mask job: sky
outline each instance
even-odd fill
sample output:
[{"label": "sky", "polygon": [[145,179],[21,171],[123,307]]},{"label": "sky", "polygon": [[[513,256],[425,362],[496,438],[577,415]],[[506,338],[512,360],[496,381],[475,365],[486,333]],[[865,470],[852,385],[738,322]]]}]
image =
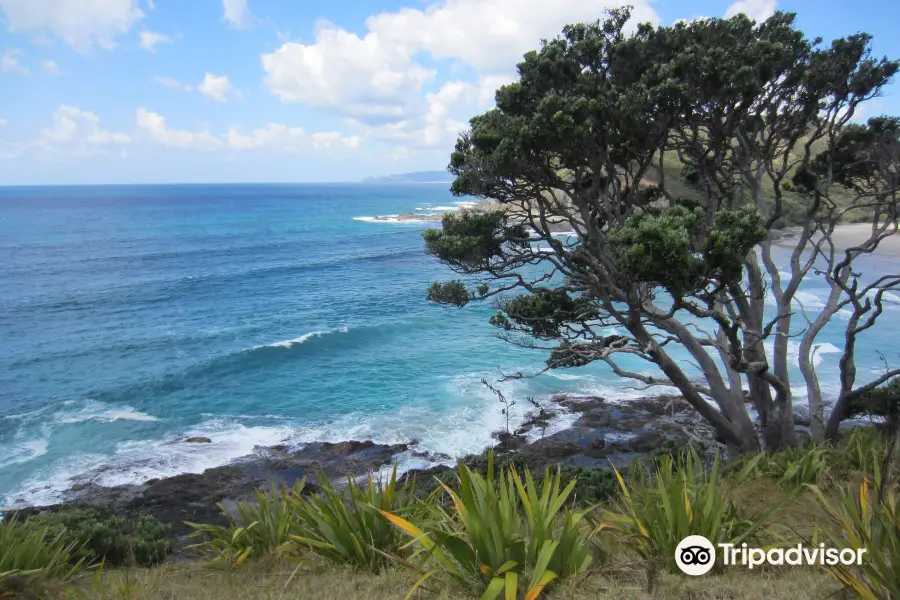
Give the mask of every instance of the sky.
[{"label": "sky", "polygon": [[[0,185],[237,182],[312,182],[357,181],[370,176],[445,168],[458,133],[465,129],[469,118],[492,107],[495,88],[512,80],[522,54],[559,33],[566,23],[597,20],[607,8],[627,3],[615,0],[9,0],[0,0]],[[741,12],[762,20],[778,9],[798,13],[798,25],[811,37],[833,38],[861,31],[873,34],[875,54],[900,58],[900,40],[894,30],[900,17],[900,3],[882,0],[631,0],[636,20],[668,25],[680,19],[729,16]],[[893,84],[884,96],[870,102],[863,114],[900,114],[900,84]]]}]

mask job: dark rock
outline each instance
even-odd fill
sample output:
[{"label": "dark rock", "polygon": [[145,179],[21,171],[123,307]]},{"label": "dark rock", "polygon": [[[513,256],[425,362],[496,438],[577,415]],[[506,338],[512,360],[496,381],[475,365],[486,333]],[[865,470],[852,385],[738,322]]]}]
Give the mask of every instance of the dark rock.
[{"label": "dark rock", "polygon": [[606,449],[606,443],[604,439],[600,438],[594,438],[588,445],[583,452],[584,455],[593,458],[605,458],[607,454]]},{"label": "dark rock", "polygon": [[208,443],[212,443],[212,441],[209,437],[198,436],[196,437],[190,437],[185,439],[183,443],[202,443],[206,444]]},{"label": "dark rock", "polygon": [[352,440],[336,443],[323,443],[322,445],[324,449],[338,456],[345,456],[358,450],[371,448],[375,445],[373,441],[369,440],[365,441],[360,441]]},{"label": "dark rock", "polygon": [[529,445],[522,450],[529,455],[537,455],[544,458],[557,459],[564,458],[581,452],[581,447],[575,443],[555,436],[551,436],[535,442]]},{"label": "dark rock", "polygon": [[492,434],[493,438],[498,440],[497,450],[508,451],[518,449],[525,445],[527,441],[523,436],[509,433],[505,431],[500,431]]},{"label": "dark rock", "polygon": [[655,429],[651,429],[619,444],[615,444],[616,449],[622,450],[627,452],[642,453],[648,453],[662,445],[668,439],[662,431]]},{"label": "dark rock", "polygon": [[431,462],[447,461],[453,458],[449,455],[444,453],[423,451],[421,452],[412,452],[412,456],[430,461]]}]

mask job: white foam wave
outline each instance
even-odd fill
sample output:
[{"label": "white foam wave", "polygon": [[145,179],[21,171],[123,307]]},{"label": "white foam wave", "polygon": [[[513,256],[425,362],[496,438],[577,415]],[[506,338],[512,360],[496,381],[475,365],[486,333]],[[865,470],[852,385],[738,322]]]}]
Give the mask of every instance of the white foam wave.
[{"label": "white foam wave", "polygon": [[48,450],[49,440],[45,438],[22,442],[0,457],[0,469],[14,464],[25,463],[46,454]]},{"label": "white foam wave", "polygon": [[819,311],[824,308],[825,305],[823,300],[815,293],[808,291],[798,290],[794,296],[793,303],[798,306],[802,306],[805,310],[812,311]]},{"label": "white foam wave", "polygon": [[315,331],[306,333],[296,338],[276,342],[254,347],[257,348],[272,347],[289,348],[295,345],[302,344],[310,339],[336,333],[346,333],[349,329],[348,325],[338,329],[319,331]]},{"label": "white foam wave", "polygon": [[575,230],[571,230],[569,231],[553,232],[551,237],[572,237],[577,236],[577,232],[573,231]]},{"label": "white foam wave", "polygon": [[438,212],[455,211],[460,210],[461,206],[435,206],[433,207],[416,207],[415,210],[417,211],[434,212]]},{"label": "white foam wave", "polygon": [[[63,410],[58,412],[54,416],[54,423],[59,424],[73,424],[93,420],[104,422],[112,422],[122,420],[150,422],[158,421],[157,417],[144,413],[126,405],[120,406],[113,406],[100,402],[91,400],[86,402],[82,408],[73,412]],[[72,405],[71,400],[63,405]]]},{"label": "white foam wave", "polygon": [[371,216],[357,217],[353,217],[353,221],[357,221],[375,223],[400,224],[411,224],[432,223],[436,223],[439,221],[424,219],[408,219],[400,218],[399,215],[387,215],[378,217]]},{"label": "white foam wave", "polygon": [[592,379],[591,375],[580,375],[555,371],[549,371],[545,374],[556,379],[567,381],[579,380]]},{"label": "white foam wave", "polygon": [[[813,366],[817,367],[825,360],[825,356],[829,354],[841,353],[843,351],[833,344],[827,342],[821,343],[813,344],[811,353]],[[790,367],[795,367],[798,365],[800,354],[800,344],[795,341],[791,340],[788,342],[787,359]],[[767,354],[770,358],[774,356],[774,340],[769,339],[764,344]]]},{"label": "white foam wave", "polygon": [[[35,474],[19,488],[0,499],[0,506],[10,507],[17,504],[44,505],[61,501],[74,482],[86,481],[105,486],[111,486],[141,483],[150,479],[172,476],[183,473],[201,473],[207,469],[225,464],[252,453],[256,445],[268,446],[291,441],[292,429],[288,427],[249,427],[230,419],[212,419],[180,436],[162,440],[145,440],[124,442],[117,445],[115,455],[85,454],[70,456]],[[212,439],[211,444],[185,444],[183,437],[203,436]]]}]

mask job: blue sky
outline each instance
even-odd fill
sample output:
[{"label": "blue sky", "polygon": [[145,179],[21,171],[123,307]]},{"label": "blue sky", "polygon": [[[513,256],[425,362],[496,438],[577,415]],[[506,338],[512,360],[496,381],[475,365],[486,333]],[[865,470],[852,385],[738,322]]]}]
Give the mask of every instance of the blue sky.
[{"label": "blue sky", "polygon": [[[444,168],[456,137],[470,117],[491,107],[494,88],[510,80],[518,57],[569,22],[596,19],[617,0],[373,0],[89,0],[0,0],[0,184],[286,181],[356,181],[372,175]],[[873,33],[875,53],[900,58],[900,39],[895,34],[900,4],[877,0],[649,0],[634,0],[636,18],[669,24],[678,19],[746,13],[760,19],[777,9],[798,12],[800,28],[826,40],[858,31]],[[893,85],[886,97],[873,101],[866,112],[900,114],[900,87]]]}]

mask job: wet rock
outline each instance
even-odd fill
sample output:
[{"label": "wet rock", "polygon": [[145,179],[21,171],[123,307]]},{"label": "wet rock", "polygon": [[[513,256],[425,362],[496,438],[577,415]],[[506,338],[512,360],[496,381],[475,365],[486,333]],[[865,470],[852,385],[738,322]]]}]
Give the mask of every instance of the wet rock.
[{"label": "wet rock", "polygon": [[583,453],[587,456],[593,458],[602,458],[606,457],[606,441],[601,438],[595,438],[589,442]]},{"label": "wet rock", "polygon": [[344,456],[362,449],[369,449],[376,445],[371,440],[363,441],[352,440],[336,443],[323,443],[322,446],[325,450],[339,456]]},{"label": "wet rock", "polygon": [[212,440],[208,437],[198,436],[196,437],[190,437],[185,439],[183,443],[201,443],[205,444],[212,443]]},{"label": "wet rock", "polygon": [[547,459],[558,459],[567,457],[581,452],[581,447],[577,444],[571,441],[555,436],[551,436],[535,442],[522,449],[525,453]]},{"label": "wet rock", "polygon": [[655,429],[651,429],[642,433],[619,444],[615,445],[617,449],[628,452],[638,453],[642,454],[650,452],[662,445],[668,439],[662,431]]},{"label": "wet rock", "polygon": [[521,435],[514,434],[504,431],[501,431],[492,433],[492,437],[499,442],[496,447],[498,450],[507,451],[519,449],[527,443],[527,440]]}]

